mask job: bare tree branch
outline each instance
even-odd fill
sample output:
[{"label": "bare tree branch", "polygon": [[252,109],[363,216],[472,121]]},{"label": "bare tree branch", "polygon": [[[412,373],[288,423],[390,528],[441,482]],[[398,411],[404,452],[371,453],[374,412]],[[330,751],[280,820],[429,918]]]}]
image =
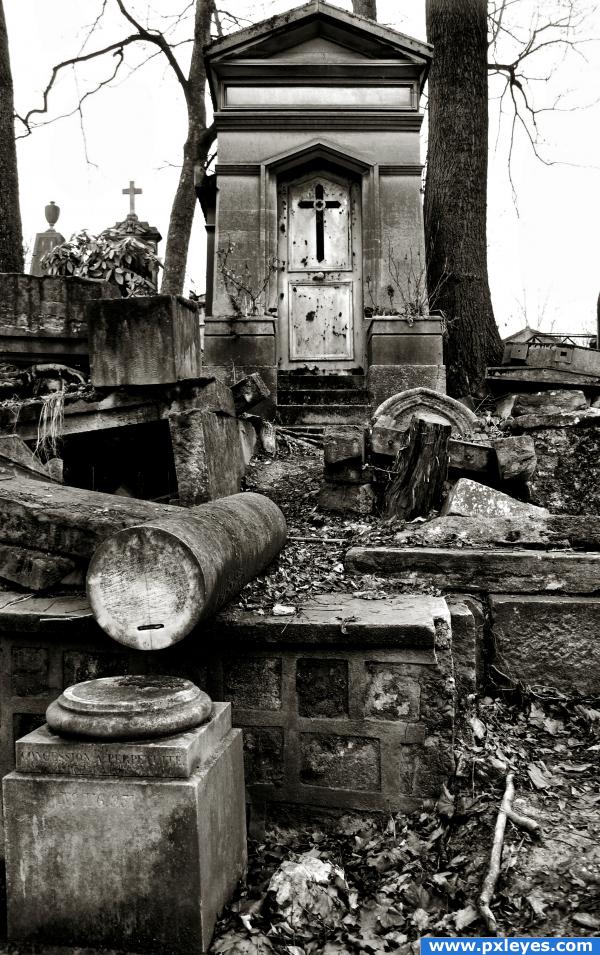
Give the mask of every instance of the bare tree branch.
[{"label": "bare tree branch", "polygon": [[189,95],[189,88],[188,81],[179,64],[175,56],[169,43],[161,32],[156,30],[150,30],[142,26],[125,7],[123,0],[115,0],[122,14],[138,31],[138,39],[153,43],[161,49],[172,68],[182,88],[187,99]]}]

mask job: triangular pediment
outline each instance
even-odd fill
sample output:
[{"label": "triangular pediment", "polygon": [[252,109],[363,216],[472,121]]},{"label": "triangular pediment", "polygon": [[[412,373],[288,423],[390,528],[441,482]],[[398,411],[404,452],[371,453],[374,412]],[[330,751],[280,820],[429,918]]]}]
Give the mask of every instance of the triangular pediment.
[{"label": "triangular pediment", "polygon": [[293,63],[336,63],[363,62],[370,59],[363,53],[357,50],[342,46],[322,36],[316,36],[283,50],[268,54],[265,58],[274,63],[278,62]]},{"label": "triangular pediment", "polygon": [[329,57],[328,62],[351,61],[357,57],[364,61],[376,59],[408,61],[427,67],[432,55],[432,49],[429,45],[376,22],[355,15],[321,0],[311,0],[311,2],[221,38],[210,44],[206,52],[209,62],[214,63],[231,61],[266,60],[273,62],[302,61],[308,54],[314,56],[316,63]]}]

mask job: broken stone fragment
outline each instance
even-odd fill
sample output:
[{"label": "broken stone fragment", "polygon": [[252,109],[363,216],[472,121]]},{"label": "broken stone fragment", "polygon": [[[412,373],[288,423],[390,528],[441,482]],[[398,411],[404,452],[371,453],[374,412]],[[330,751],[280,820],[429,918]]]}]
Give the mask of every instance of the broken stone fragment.
[{"label": "broken stone fragment", "polygon": [[534,441],[530,435],[521,435],[494,440],[499,477],[502,481],[517,480],[526,480],[534,474],[537,464]]},{"label": "broken stone fragment", "polygon": [[504,493],[471,480],[464,478],[458,481],[451,491],[442,508],[442,515],[456,515],[468,517],[515,517],[528,515],[547,516],[549,512],[544,508],[518,501]]},{"label": "broken stone fragment", "polygon": [[532,393],[521,393],[514,396],[514,402],[512,412],[513,417],[534,414],[551,414],[582,409],[588,407],[588,402],[583,391],[575,389],[571,390],[565,389],[543,391]]},{"label": "broken stone fragment", "polygon": [[375,500],[375,495],[370,484],[355,485],[348,484],[346,485],[327,485],[321,488],[319,495],[319,506],[324,510],[342,513],[352,513],[362,515],[367,515],[373,512]]},{"label": "broken stone fragment", "polygon": [[357,426],[351,426],[344,428],[332,428],[326,429],[323,439],[324,465],[337,465],[342,463],[357,462],[363,463],[365,455],[365,435],[364,428]]}]

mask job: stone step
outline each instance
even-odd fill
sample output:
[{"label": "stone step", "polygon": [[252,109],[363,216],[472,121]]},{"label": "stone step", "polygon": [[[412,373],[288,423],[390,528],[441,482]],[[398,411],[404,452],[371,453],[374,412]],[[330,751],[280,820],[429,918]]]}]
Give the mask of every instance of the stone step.
[{"label": "stone step", "polygon": [[320,425],[327,426],[341,424],[364,424],[369,420],[371,412],[369,405],[326,405],[310,406],[299,404],[282,406],[277,409],[281,425]]},{"label": "stone step", "polygon": [[281,407],[300,404],[307,405],[339,405],[343,404],[364,405],[368,404],[368,394],[363,388],[351,389],[306,389],[299,391],[278,388],[278,406]]},{"label": "stone step", "polygon": [[361,374],[339,375],[322,375],[298,374],[281,371],[278,374],[278,388],[285,390],[323,389],[338,388],[344,389],[365,388],[365,376]]},{"label": "stone step", "polygon": [[352,547],[345,556],[345,568],[349,572],[395,576],[406,581],[424,581],[445,591],[497,593],[534,593],[594,594],[600,592],[600,554],[528,550],[506,551],[483,549],[457,549],[430,547]]}]

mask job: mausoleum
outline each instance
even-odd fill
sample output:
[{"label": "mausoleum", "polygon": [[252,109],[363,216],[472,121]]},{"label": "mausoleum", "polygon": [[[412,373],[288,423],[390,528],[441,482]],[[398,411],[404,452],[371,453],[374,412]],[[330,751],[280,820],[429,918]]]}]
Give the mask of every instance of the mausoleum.
[{"label": "mausoleum", "polygon": [[258,370],[278,393],[281,418],[287,424],[364,420],[370,407],[405,388],[421,386],[445,390],[440,322],[427,314],[419,136],[423,117],[419,102],[433,50],[429,45],[319,0],[312,2],[215,41],[206,52],[218,139],[216,175],[198,177],[197,190],[207,221],[208,251],[205,364],[223,377]]}]

